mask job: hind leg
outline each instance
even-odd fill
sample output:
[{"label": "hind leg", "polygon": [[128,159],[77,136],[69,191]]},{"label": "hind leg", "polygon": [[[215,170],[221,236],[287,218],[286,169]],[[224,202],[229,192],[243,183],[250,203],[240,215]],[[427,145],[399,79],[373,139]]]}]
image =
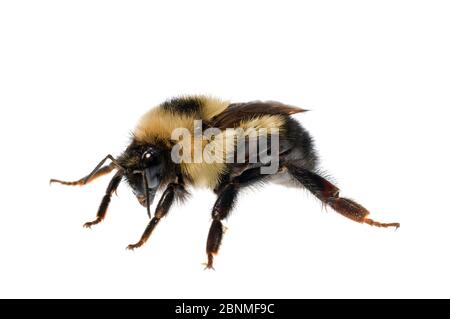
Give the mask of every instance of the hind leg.
[{"label": "hind leg", "polygon": [[371,219],[367,217],[369,215],[369,211],[361,205],[350,199],[340,197],[338,188],[321,176],[315,173],[300,167],[293,165],[288,165],[287,167],[291,175],[320,200],[331,207],[337,212],[346,217],[357,222],[379,227],[400,227],[400,223],[382,223]]}]

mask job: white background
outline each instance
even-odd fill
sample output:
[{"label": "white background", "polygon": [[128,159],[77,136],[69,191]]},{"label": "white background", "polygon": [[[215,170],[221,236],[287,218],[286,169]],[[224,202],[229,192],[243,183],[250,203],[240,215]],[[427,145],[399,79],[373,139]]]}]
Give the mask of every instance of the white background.
[{"label": "white background", "polygon": [[[0,5],[0,110],[1,150],[0,247],[0,297],[123,297],[156,298],[279,297],[292,298],[309,297],[450,297],[449,256],[450,229],[448,152],[450,89],[450,7],[447,1],[164,1],[2,1]],[[151,107],[171,96],[192,93],[207,93],[237,102],[258,99],[277,100],[313,110],[295,117],[313,134],[322,160],[320,165],[336,179],[343,195],[356,199],[372,211],[373,219],[403,224],[398,231],[357,224],[321,207],[321,203],[301,190],[271,186],[242,195],[236,208],[226,224],[229,228],[215,263],[216,271],[204,271],[205,247],[214,195],[206,190],[195,190],[186,205],[173,208],[144,247],[133,252],[124,248],[138,240],[147,223],[146,213],[125,185],[120,186],[118,199],[114,196],[105,222],[90,230],[81,227],[84,222],[93,219],[108,182],[108,177],[80,189],[48,184],[49,178],[76,179],[88,173],[107,153],[120,154],[139,116]]]}]

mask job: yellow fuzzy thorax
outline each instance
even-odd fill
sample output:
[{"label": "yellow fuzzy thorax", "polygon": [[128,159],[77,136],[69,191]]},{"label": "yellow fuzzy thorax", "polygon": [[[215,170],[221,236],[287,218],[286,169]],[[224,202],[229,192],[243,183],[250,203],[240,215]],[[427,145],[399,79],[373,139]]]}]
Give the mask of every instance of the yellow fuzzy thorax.
[{"label": "yellow fuzzy thorax", "polygon": [[201,102],[202,106],[198,113],[186,114],[176,113],[162,109],[160,106],[152,109],[143,115],[140,119],[134,132],[135,138],[139,141],[152,143],[156,138],[162,140],[169,140],[174,129],[182,127],[192,129],[194,124],[194,120],[199,120],[208,121],[215,116],[225,110],[229,103],[216,98],[198,95],[192,97]]},{"label": "yellow fuzzy thorax", "polygon": [[[204,157],[201,161],[185,162],[180,162],[181,172],[196,186],[201,186],[210,188],[214,188],[220,182],[220,178],[226,167],[227,150],[232,149],[232,147],[223,147],[227,143],[233,143],[237,134],[241,135],[245,135],[252,129],[270,129],[274,128],[281,129],[284,123],[284,117],[277,115],[264,115],[252,117],[251,119],[241,121],[237,120],[238,125],[235,126],[243,130],[239,132],[231,132],[224,130],[219,135],[215,135],[213,139],[195,139],[194,129],[195,121],[200,120],[207,123],[214,117],[224,111],[230,103],[215,98],[203,96],[195,96],[186,98],[194,98],[199,101],[201,106],[198,111],[185,113],[165,109],[159,106],[150,110],[141,117],[134,132],[134,138],[139,142],[153,144],[157,141],[162,142],[170,149],[175,145],[177,141],[172,139],[174,130],[181,128],[186,129],[190,132],[192,138],[188,143],[193,146],[196,143],[201,146],[202,153]],[[206,148],[222,151],[212,153],[207,152],[203,152]],[[194,147],[190,147],[191,158],[196,158],[193,153]],[[207,162],[203,159],[208,156]],[[216,159],[211,162],[211,158]]]}]

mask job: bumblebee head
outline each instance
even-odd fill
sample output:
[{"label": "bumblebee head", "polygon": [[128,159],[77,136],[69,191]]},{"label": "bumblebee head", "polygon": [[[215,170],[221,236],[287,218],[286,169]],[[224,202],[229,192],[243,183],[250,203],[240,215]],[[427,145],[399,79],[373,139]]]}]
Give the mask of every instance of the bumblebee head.
[{"label": "bumblebee head", "polygon": [[126,170],[124,176],[131,188],[134,194],[141,205],[147,208],[150,214],[149,206],[153,203],[157,189],[158,189],[165,174],[166,170],[164,151],[157,147],[150,145],[137,145],[131,144],[120,158],[120,162]]}]

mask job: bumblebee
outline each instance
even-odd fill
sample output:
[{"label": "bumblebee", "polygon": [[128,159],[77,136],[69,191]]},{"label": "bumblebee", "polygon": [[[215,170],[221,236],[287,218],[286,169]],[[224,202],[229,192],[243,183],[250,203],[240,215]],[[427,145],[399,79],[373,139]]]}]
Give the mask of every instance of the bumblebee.
[{"label": "bumblebee", "polygon": [[[108,173],[115,172],[98,209],[96,219],[83,225],[88,228],[101,222],[105,217],[112,196],[123,179],[127,182],[140,204],[146,208],[150,220],[139,241],[126,247],[132,250],[142,246],[148,239],[161,219],[167,215],[174,201],[183,200],[188,196],[190,187],[208,187],[218,196],[212,208],[212,221],[207,238],[206,251],[207,257],[206,268],[213,268],[213,257],[218,253],[224,232],[223,220],[228,217],[235,204],[238,193],[243,189],[253,185],[271,182],[300,187],[309,191],[323,203],[342,215],[354,221],[380,227],[399,227],[400,223],[381,223],[368,217],[369,211],[353,200],[339,196],[339,189],[324,177],[317,169],[318,161],[311,135],[290,115],[307,111],[301,108],[272,101],[256,101],[244,103],[232,103],[207,96],[182,96],[165,101],[142,116],[133,132],[131,142],[120,156],[107,155],[90,174],[77,181],[69,182],[53,179],[49,182],[67,185],[84,185]],[[150,210],[157,191],[163,191],[152,217]]]}]

